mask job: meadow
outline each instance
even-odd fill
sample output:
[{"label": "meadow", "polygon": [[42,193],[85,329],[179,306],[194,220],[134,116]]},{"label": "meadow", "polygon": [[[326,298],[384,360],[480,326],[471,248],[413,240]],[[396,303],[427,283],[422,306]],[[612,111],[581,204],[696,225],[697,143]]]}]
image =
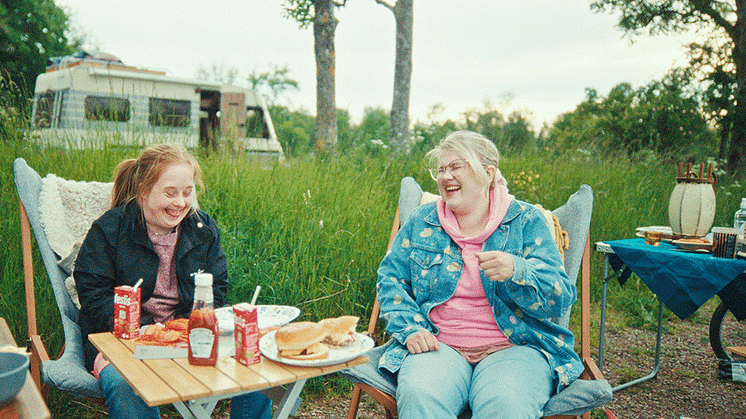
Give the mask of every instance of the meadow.
[{"label": "meadow", "polygon": [[[262,286],[259,304],[292,304],[302,309],[301,321],[350,314],[361,316],[360,330],[366,326],[375,293],[376,270],[386,246],[402,177],[413,176],[427,191],[438,192],[428,174],[420,151],[401,156],[360,151],[322,157],[310,155],[290,158],[283,163],[260,161],[218,153],[207,156],[196,150],[205,174],[205,188],[199,191],[200,205],[220,223],[223,247],[228,258],[230,285],[228,297],[229,303],[249,300],[257,284]],[[508,180],[511,193],[521,199],[552,209],[560,205],[584,182],[594,189],[594,209],[590,235],[592,242],[633,237],[637,226],[668,225],[668,203],[677,172],[675,159],[663,159],[655,155],[613,155],[576,150],[562,154],[529,152],[503,156],[500,169]],[[0,234],[0,317],[6,318],[19,345],[26,341],[26,327],[18,203],[12,168],[14,158],[21,157],[43,177],[50,172],[67,179],[110,181],[117,162],[138,155],[139,149],[112,146],[97,150],[70,150],[36,145],[12,135],[2,142],[4,149],[0,156],[0,215],[3,225]],[[611,282],[609,302],[611,313],[624,313],[619,327],[652,327],[656,319],[657,300],[639,280],[634,277],[623,287]],[[51,355],[56,354],[62,343],[61,326],[44,268],[37,253],[34,266],[40,332]],[[716,226],[730,226],[742,196],[746,196],[744,179],[733,179],[722,173],[718,176]],[[592,299],[600,301],[603,259],[592,251]],[[52,393],[47,400],[53,412],[73,408],[87,410],[69,397]],[[343,392],[346,384],[333,378],[309,382],[306,392],[317,392],[330,383]]]}]

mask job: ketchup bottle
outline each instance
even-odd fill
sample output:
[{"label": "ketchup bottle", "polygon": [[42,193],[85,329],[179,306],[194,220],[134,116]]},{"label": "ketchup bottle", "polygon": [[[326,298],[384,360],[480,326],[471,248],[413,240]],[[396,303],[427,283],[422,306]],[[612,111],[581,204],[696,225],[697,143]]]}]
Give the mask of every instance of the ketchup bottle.
[{"label": "ketchup bottle", "polygon": [[213,366],[217,363],[218,343],[219,336],[216,318],[213,305],[212,274],[206,273],[196,273],[194,276],[195,283],[194,302],[193,307],[188,324],[189,336],[188,343],[189,347],[188,354],[189,363],[192,365],[207,366]]}]

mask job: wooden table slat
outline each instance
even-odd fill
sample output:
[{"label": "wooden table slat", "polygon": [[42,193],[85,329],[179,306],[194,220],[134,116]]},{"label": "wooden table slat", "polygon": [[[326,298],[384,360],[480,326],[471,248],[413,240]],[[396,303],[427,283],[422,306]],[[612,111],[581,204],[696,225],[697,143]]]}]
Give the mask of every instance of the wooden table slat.
[{"label": "wooden table slat", "polygon": [[211,395],[211,390],[172,359],[151,359],[142,361],[155,372],[164,382],[168,383],[171,388],[178,393],[179,397],[182,401],[204,397]]},{"label": "wooden table slat", "polygon": [[262,356],[259,363],[248,366],[249,369],[265,379],[273,386],[285,384],[296,381],[299,379],[293,372],[288,370],[284,364],[278,363],[270,360]]},{"label": "wooden table slat", "polygon": [[216,365],[218,369],[240,385],[242,389],[247,391],[267,388],[273,385],[275,385],[248,367],[241,364],[232,357],[228,357],[219,359]]},{"label": "wooden table slat", "polygon": [[172,403],[180,399],[178,393],[174,390],[144,363],[134,358],[131,350],[110,332],[89,335],[89,340],[99,351],[105,354],[107,358],[123,376],[137,394],[145,401],[148,406],[155,406]]},{"label": "wooden table slat", "polygon": [[174,361],[179,365],[208,388],[209,388],[213,395],[219,395],[233,392],[241,391],[241,386],[219,370],[213,367],[195,366],[189,364],[189,359],[174,359]]}]

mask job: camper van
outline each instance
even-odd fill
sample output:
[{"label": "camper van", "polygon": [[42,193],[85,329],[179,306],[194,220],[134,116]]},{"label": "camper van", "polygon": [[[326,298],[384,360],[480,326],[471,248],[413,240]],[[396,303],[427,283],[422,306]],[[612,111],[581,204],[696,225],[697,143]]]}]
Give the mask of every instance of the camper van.
[{"label": "camper van", "polygon": [[282,147],[277,139],[270,115],[262,98],[254,91],[218,82],[171,77],[164,72],[137,68],[125,65],[115,57],[107,54],[93,55],[80,54],[52,60],[45,73],[39,75],[36,81],[31,123],[32,137],[45,143],[69,147],[95,147],[104,142],[131,145],[145,145],[166,142],[177,142],[189,148],[205,147],[211,150],[226,148],[252,155],[269,156],[284,160]]}]

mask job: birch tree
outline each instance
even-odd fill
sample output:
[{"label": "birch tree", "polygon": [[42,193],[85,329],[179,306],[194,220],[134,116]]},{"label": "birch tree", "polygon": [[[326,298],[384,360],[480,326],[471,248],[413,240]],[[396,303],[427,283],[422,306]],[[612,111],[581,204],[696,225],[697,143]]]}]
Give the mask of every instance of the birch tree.
[{"label": "birch tree", "polygon": [[413,35],[413,0],[397,0],[394,6],[384,0],[374,0],[379,4],[391,10],[395,17],[396,29],[396,52],[392,106],[390,116],[390,144],[397,151],[401,151],[408,137],[409,119],[409,106],[411,86]]},{"label": "birch tree", "polygon": [[334,35],[338,21],[334,16],[334,8],[344,6],[346,0],[338,3],[332,0],[286,0],[286,11],[288,16],[298,21],[302,28],[313,26],[317,82],[317,97],[315,143],[318,152],[331,152],[336,148],[337,136],[336,104],[335,93],[335,54]]}]

